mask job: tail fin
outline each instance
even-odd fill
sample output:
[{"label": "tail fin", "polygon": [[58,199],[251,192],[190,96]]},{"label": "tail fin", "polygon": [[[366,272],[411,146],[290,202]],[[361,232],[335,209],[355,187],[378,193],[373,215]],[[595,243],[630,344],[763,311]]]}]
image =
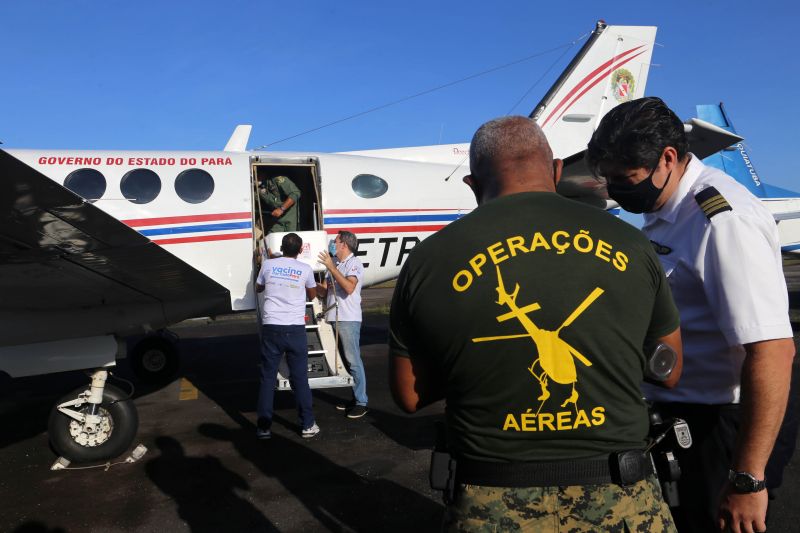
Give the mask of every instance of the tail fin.
[{"label": "tail fin", "polygon": [[237,125],[233,133],[224,148],[224,151],[229,152],[242,152],[246,150],[247,143],[252,129],[252,125]]},{"label": "tail fin", "polygon": [[589,139],[604,115],[619,103],[642,97],[645,90],[656,33],[656,27],[642,26],[608,26],[600,20],[591,35],[580,51],[530,115],[543,129],[556,157],[565,158],[584,150]]},{"label": "tail fin", "polygon": [[[755,168],[743,142],[741,141],[732,146],[705,158],[704,163],[719,169],[723,171],[735,179],[758,198],[776,198],[797,197],[798,193],[764,183]],[[722,103],[718,104],[697,105],[696,108],[699,118],[733,133],[737,133]]]}]

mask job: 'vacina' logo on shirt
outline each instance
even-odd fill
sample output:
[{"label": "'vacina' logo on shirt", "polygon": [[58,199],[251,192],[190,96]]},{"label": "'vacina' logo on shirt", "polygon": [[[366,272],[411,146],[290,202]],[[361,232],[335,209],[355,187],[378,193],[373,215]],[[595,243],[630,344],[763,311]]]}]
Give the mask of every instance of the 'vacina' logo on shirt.
[{"label": "'vacina' logo on shirt", "polygon": [[286,279],[292,281],[298,281],[302,274],[302,270],[290,267],[272,266],[271,269],[272,276],[283,279]]},{"label": "'vacina' logo on shirt", "polygon": [[[602,425],[605,420],[604,407],[597,407],[591,410],[591,421],[585,410],[579,409],[577,403],[579,399],[576,359],[588,368],[592,366],[591,361],[559,336],[561,330],[570,326],[605,291],[597,286],[564,321],[558,329],[550,331],[539,328],[527,314],[542,308],[537,302],[519,307],[516,301],[520,287],[517,282],[511,295],[506,291],[499,266],[496,266],[498,282],[496,290],[498,294],[497,304],[508,307],[509,311],[495,317],[499,323],[515,318],[521,323],[526,332],[520,334],[472,338],[473,343],[530,337],[536,347],[538,355],[527,369],[538,383],[541,392],[537,399],[540,403],[536,414],[528,412],[519,415],[519,422],[511,412],[506,417],[502,430],[532,431],[577,429],[582,426],[588,427]],[[540,412],[551,395],[547,385],[551,380],[558,384],[572,386],[571,395],[560,405],[563,409],[569,404],[573,405],[576,419],[572,420],[572,411],[560,411],[556,415]]]}]

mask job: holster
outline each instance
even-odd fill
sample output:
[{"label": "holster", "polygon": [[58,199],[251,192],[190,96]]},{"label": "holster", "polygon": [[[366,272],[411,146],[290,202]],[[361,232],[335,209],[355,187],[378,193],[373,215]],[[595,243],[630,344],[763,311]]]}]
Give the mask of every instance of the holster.
[{"label": "holster", "polygon": [[450,454],[447,447],[446,430],[443,422],[438,422],[435,424],[436,438],[436,443],[431,455],[431,460],[429,474],[430,487],[435,490],[443,491],[443,499],[446,504],[452,502],[455,496],[456,476],[456,461]]}]

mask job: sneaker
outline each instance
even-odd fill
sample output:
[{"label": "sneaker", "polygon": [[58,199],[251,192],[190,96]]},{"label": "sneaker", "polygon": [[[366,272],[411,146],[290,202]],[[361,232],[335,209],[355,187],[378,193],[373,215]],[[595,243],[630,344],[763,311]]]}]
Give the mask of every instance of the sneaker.
[{"label": "sneaker", "polygon": [[319,434],[320,430],[319,426],[315,423],[310,427],[302,430],[301,434],[303,438],[312,438]]},{"label": "sneaker", "polygon": [[368,411],[366,406],[359,405],[355,405],[350,409],[348,410],[347,415],[348,418],[355,419],[363,417]]},{"label": "sneaker", "polygon": [[272,438],[271,437],[271,430],[269,429],[259,429],[261,428],[257,429],[256,434],[257,438],[263,440]]},{"label": "sneaker", "polygon": [[356,406],[355,400],[352,400],[348,402],[341,402],[339,403],[335,406],[337,410],[344,411],[348,411],[354,407]]}]

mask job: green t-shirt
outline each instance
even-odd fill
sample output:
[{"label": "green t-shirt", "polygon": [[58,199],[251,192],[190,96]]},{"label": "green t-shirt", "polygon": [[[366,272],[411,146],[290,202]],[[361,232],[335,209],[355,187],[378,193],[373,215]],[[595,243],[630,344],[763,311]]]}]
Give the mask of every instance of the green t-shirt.
[{"label": "green t-shirt", "polygon": [[640,390],[645,362],[643,349],[646,339],[667,335],[679,327],[678,314],[662,269],[648,240],[634,227],[602,211],[550,193],[521,193],[492,200],[418,244],[403,267],[392,301],[390,323],[390,344],[394,354],[424,361],[441,375],[446,401],[446,415],[450,445],[457,455],[488,461],[535,461],[579,458],[644,446],[648,427],[647,410]]}]

